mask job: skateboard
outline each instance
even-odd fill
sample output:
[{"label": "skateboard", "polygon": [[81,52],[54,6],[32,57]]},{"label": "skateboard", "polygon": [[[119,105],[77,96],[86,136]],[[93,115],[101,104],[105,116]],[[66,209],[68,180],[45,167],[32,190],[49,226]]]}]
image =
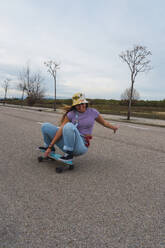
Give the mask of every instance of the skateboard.
[{"label": "skateboard", "polygon": [[[56,168],[56,173],[61,173],[66,169],[72,170],[74,169],[74,165],[72,161],[68,161],[64,162],[58,159],[62,156],[61,155],[56,153],[52,151],[49,155],[48,157],[40,156],[38,158],[38,162],[48,161],[49,160],[53,160],[58,162],[58,166]],[[43,149],[38,149],[43,153],[45,153],[45,150]]]}]

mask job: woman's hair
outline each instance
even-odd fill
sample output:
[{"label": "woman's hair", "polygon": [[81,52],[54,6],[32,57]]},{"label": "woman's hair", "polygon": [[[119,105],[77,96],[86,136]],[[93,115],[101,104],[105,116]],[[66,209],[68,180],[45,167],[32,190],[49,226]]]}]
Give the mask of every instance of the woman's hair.
[{"label": "woman's hair", "polygon": [[63,109],[65,112],[62,117],[60,122],[62,125],[62,123],[67,115],[67,113],[68,113],[76,108],[73,106],[69,106],[65,105],[63,108]]},{"label": "woman's hair", "polygon": [[[69,106],[65,105],[63,108],[65,112],[62,117],[60,122],[62,125],[62,123],[69,112],[73,110],[76,110],[75,106]],[[86,103],[86,108],[88,108],[88,103]]]}]

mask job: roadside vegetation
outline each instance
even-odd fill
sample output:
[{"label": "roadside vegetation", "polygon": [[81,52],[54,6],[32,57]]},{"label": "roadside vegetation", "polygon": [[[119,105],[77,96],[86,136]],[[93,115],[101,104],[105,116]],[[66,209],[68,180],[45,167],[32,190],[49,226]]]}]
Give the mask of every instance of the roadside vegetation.
[{"label": "roadside vegetation", "polygon": [[[161,119],[165,120],[165,99],[161,101],[146,101],[142,100],[132,101],[131,114],[132,117],[141,117],[148,118]],[[127,116],[128,108],[128,101],[126,100],[119,100],[93,99],[88,99],[89,102],[91,107],[98,109],[102,114],[111,114],[118,115]],[[43,99],[36,101],[34,105],[32,106],[37,107],[54,108],[54,100],[52,99]],[[23,100],[15,98],[16,99],[6,99],[4,103],[4,99],[0,99],[0,103],[6,104],[12,104],[17,105],[28,106],[29,104],[28,99]],[[56,103],[57,109],[61,109],[66,105],[71,105],[72,101],[71,99],[56,99]]]},{"label": "roadside vegetation", "polygon": [[[138,45],[134,45],[132,49],[124,51],[119,55],[120,59],[128,66],[130,75],[130,87],[124,90],[121,95],[121,100],[117,100],[95,99],[88,99],[91,107],[98,109],[102,114],[109,114],[126,116],[127,120],[130,120],[130,117],[139,117],[161,119],[165,120],[165,100],[155,101],[148,101],[140,100],[140,94],[135,88],[135,80],[138,74],[150,71],[152,68],[150,65],[151,59],[150,61],[151,52],[144,46]],[[57,69],[60,69],[60,64],[53,60],[50,60],[43,63],[47,67],[47,71],[53,80],[54,84],[54,99],[45,99],[46,91],[43,85],[44,78],[42,76],[41,72],[35,72],[31,67],[28,62],[19,73],[17,86],[15,85],[16,89],[21,92],[21,99],[15,98],[10,99],[7,97],[8,89],[13,88],[10,84],[12,79],[6,78],[1,85],[1,86],[4,91],[4,98],[0,99],[0,103],[4,105],[7,104],[11,104],[25,106],[52,108],[56,111],[56,109],[62,109],[66,105],[71,105],[72,101],[71,99],[56,99],[56,77]]]}]

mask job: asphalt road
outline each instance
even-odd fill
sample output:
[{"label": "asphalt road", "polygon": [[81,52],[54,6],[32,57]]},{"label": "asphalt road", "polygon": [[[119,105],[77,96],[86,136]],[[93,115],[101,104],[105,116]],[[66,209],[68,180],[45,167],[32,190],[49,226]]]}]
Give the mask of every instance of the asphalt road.
[{"label": "asphalt road", "polygon": [[49,122],[58,124],[60,119],[59,114],[0,107],[0,248],[74,248],[105,248],[165,248],[165,242],[165,137],[163,128],[120,123],[115,122],[119,127],[119,131],[115,134],[110,130],[95,124],[92,143],[86,155],[75,158],[75,170],[59,174],[55,174],[55,165],[53,161],[38,163],[37,158],[40,154],[35,148],[43,143],[40,128],[42,122]]}]

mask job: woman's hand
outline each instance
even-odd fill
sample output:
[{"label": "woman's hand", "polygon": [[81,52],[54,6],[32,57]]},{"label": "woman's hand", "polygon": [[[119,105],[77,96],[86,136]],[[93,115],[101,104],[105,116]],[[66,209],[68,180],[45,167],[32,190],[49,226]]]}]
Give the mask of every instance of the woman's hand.
[{"label": "woman's hand", "polygon": [[118,127],[114,126],[113,125],[113,130],[115,134],[118,129]]},{"label": "woman's hand", "polygon": [[115,134],[118,129],[118,127],[113,125],[112,125],[107,121],[100,115],[96,118],[96,120],[97,122],[105,127],[112,129],[114,132]]},{"label": "woman's hand", "polygon": [[47,157],[48,157],[51,151],[51,148],[47,147],[49,148],[45,151],[44,156]]}]

